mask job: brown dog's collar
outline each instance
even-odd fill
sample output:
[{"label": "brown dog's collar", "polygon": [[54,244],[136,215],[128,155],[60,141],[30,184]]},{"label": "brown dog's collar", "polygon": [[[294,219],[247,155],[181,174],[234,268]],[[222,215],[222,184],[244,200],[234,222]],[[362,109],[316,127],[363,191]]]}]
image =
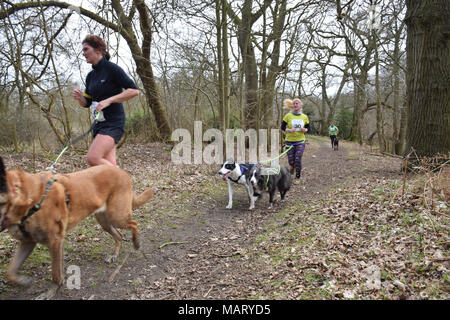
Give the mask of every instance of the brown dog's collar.
[{"label": "brown dog's collar", "polygon": [[22,217],[18,226],[21,232],[26,236],[30,236],[29,234],[25,229],[25,221],[38,211],[40,210],[41,206],[47,195],[52,186],[57,180],[58,179],[52,178],[46,183],[44,192],[39,202],[32,207],[27,213],[26,215]]}]

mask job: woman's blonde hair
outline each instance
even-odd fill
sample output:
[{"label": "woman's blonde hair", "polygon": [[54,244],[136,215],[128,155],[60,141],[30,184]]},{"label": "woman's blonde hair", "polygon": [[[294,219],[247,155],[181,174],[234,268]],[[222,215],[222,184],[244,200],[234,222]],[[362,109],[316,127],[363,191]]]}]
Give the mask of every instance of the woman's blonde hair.
[{"label": "woman's blonde hair", "polygon": [[293,102],[297,101],[301,103],[299,104],[302,104],[302,101],[298,98],[293,98],[295,99],[290,100],[292,99],[285,99],[284,102],[284,109],[288,109],[292,110],[293,108]]}]

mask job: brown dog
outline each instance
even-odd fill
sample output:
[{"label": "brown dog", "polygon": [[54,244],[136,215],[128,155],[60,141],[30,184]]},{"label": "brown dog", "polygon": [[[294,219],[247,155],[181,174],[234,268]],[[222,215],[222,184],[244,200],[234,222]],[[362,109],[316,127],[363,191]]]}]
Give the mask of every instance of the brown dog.
[{"label": "brown dog", "polygon": [[134,195],[131,177],[124,171],[115,167],[104,165],[92,167],[75,173],[53,175],[49,172],[33,174],[18,170],[5,170],[3,161],[0,156],[0,232],[7,228],[13,237],[21,241],[7,272],[7,281],[23,285],[28,285],[32,282],[26,277],[18,275],[19,268],[30,254],[38,242],[49,246],[52,262],[52,285],[49,291],[40,298],[50,298],[55,295],[63,282],[63,242],[67,232],[88,216],[94,213],[97,220],[104,230],[111,234],[115,242],[114,254],[106,260],[111,263],[117,259],[121,245],[122,238],[120,232],[115,228],[126,228],[131,230],[134,248],[139,250],[139,236],[136,222],[131,219],[132,208],[141,206],[149,200],[153,194],[152,190],[148,189],[138,196]]}]

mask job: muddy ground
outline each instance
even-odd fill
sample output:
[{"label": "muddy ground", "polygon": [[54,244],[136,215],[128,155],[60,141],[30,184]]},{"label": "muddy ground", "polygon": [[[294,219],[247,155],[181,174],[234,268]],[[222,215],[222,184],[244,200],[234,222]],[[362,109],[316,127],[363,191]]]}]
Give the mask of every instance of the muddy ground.
[{"label": "muddy ground", "polygon": [[[396,197],[402,178],[400,159],[374,154],[354,144],[342,142],[339,151],[333,151],[327,138],[310,137],[303,159],[303,177],[300,185],[292,185],[284,203],[277,201],[273,209],[268,209],[268,195],[258,201],[255,210],[248,211],[248,200],[243,185],[235,188],[233,210],[224,209],[228,200],[227,187],[218,174],[219,165],[191,165],[177,166],[171,163],[169,146],[161,144],[125,144],[118,152],[119,166],[131,174],[137,192],[151,186],[156,194],[149,203],[134,211],[133,217],[138,221],[141,237],[141,251],[133,251],[129,233],[125,232],[125,242],[117,262],[108,265],[104,260],[113,250],[113,242],[91,216],[70,232],[65,244],[64,267],[77,266],[81,272],[79,289],[69,289],[66,282],[56,299],[313,299],[449,299],[448,266],[448,216],[437,214],[428,220],[433,222],[431,227],[415,207],[408,211],[408,199],[397,207],[385,201]],[[0,281],[0,299],[34,299],[50,285],[50,257],[45,246],[39,245],[22,267],[22,273],[32,277],[33,285],[26,289]],[[2,155],[8,168],[18,167],[31,172],[42,170],[53,161],[43,156],[22,155]],[[0,236],[0,278],[4,279],[7,266],[18,243],[3,232]],[[86,168],[85,155],[69,152],[61,159],[57,169],[60,174]],[[420,244],[416,239],[406,239],[418,226],[433,233],[427,236],[422,229]],[[432,261],[440,254],[443,263]],[[66,281],[73,274],[65,273]]]}]

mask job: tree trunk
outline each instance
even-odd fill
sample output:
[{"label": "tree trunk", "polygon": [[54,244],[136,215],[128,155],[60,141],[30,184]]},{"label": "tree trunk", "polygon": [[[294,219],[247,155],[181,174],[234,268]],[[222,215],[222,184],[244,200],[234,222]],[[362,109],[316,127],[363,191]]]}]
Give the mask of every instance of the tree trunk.
[{"label": "tree trunk", "polygon": [[328,98],[326,90],[327,89],[326,84],[326,65],[324,64],[320,64],[321,70],[322,68],[321,85],[322,93],[321,110],[320,114],[321,116],[321,120],[320,135],[324,136],[328,134],[327,107],[327,100]]},{"label": "tree trunk", "polygon": [[450,42],[448,22],[450,21],[450,2],[446,0],[424,0],[420,1],[406,0],[407,10],[405,20],[407,28],[407,102],[409,118],[407,136],[406,153],[413,147],[418,156],[431,156],[441,153],[446,154],[450,149],[450,82]]},{"label": "tree trunk", "polygon": [[394,108],[393,113],[393,120],[392,118],[393,124],[393,153],[399,154],[400,138],[399,120],[400,110],[400,66],[399,68],[400,60],[400,31],[395,36],[395,41],[393,57],[394,57],[393,66],[393,96],[394,94],[393,103]]},{"label": "tree trunk", "polygon": [[408,112],[406,102],[406,97],[404,97],[402,105],[400,108],[400,123],[399,136],[398,143],[396,147],[396,150],[397,154],[401,155],[405,154],[406,150],[406,139],[408,123]]},{"label": "tree trunk", "polygon": [[229,63],[228,42],[228,25],[227,21],[228,11],[228,4],[226,0],[221,0],[222,4],[222,46],[223,72],[223,96],[224,118],[224,127],[225,129],[229,128],[230,120],[230,67]]},{"label": "tree trunk", "polygon": [[221,22],[222,18],[221,13],[221,0],[215,0],[216,11],[216,33],[217,55],[217,67],[218,75],[217,90],[219,110],[220,128],[224,134],[225,133],[226,127],[225,121],[226,117],[225,112],[224,89],[223,61],[222,54],[223,53],[222,48],[222,31]]},{"label": "tree trunk", "polygon": [[140,48],[130,20],[125,14],[119,0],[112,0],[112,5],[118,16],[121,26],[120,33],[126,41],[132,53],[137,68],[136,71],[143,83],[144,88],[147,100],[147,105],[153,112],[159,133],[161,139],[166,141],[170,140],[171,130],[166,114],[165,110],[161,102],[155,79],[150,61],[150,52],[152,37],[152,28],[148,8],[143,0],[133,0],[139,13],[139,20],[141,28],[141,32],[143,37],[142,44],[142,48]]},{"label": "tree trunk", "polygon": [[258,19],[270,4],[272,0],[264,0],[260,8],[257,13],[252,13],[253,0],[245,0],[242,6],[242,18],[239,18],[228,6],[228,12],[238,29],[238,43],[241,55],[242,55],[242,67],[245,78],[245,104],[243,114],[245,121],[244,127],[247,128],[259,129],[258,108],[258,78],[256,58],[254,46],[251,38],[252,34],[252,26]]},{"label": "tree trunk", "polygon": [[358,80],[354,80],[354,108],[352,124],[351,132],[349,140],[362,144],[362,133],[361,129],[362,119],[363,114],[362,113],[362,107],[367,104],[366,92],[367,74],[363,71],[364,74],[359,75]]},{"label": "tree trunk", "polygon": [[384,134],[383,113],[380,94],[379,68],[380,63],[379,59],[376,35],[376,31],[373,29],[373,33],[375,45],[375,55],[374,55],[376,71],[375,72],[375,80],[376,102],[376,124],[378,140],[379,148],[379,152],[385,152]]},{"label": "tree trunk", "polygon": [[258,98],[257,94],[258,90],[258,79],[256,59],[254,50],[254,46],[251,40],[252,14],[252,0],[245,0],[242,11],[242,18],[241,25],[238,32],[238,44],[239,44],[243,59],[243,63],[245,78],[245,90],[246,88],[245,97],[246,103],[244,110],[245,128],[253,128],[257,130],[259,122],[257,118],[258,111],[257,108]]},{"label": "tree trunk", "polygon": [[281,4],[277,3],[274,12],[274,25],[272,33],[269,37],[268,43],[273,42],[273,48],[271,53],[267,53],[271,60],[265,81],[265,85],[262,91],[263,95],[261,108],[262,112],[264,127],[268,129],[272,128],[273,122],[273,109],[275,90],[276,81],[282,69],[279,62],[280,58],[282,36],[285,24],[286,12],[286,1],[281,1]]}]

